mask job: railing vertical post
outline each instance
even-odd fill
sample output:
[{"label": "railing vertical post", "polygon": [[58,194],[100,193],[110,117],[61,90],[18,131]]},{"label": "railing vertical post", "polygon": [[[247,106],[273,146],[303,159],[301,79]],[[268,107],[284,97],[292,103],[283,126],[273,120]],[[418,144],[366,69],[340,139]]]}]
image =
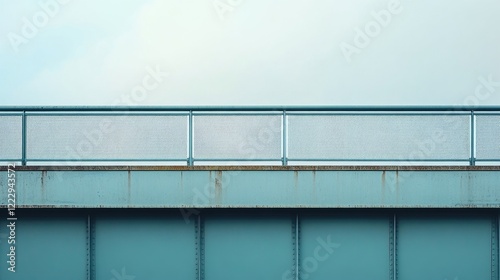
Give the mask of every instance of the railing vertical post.
[{"label": "railing vertical post", "polygon": [[188,162],[188,166],[193,166],[193,112],[191,109],[189,112],[189,120],[188,143],[189,149]]},{"label": "railing vertical post", "polygon": [[475,117],[474,112],[475,111],[471,110],[470,124],[471,134],[470,132],[471,137],[470,142],[470,165],[473,166],[475,165]]},{"label": "railing vertical post", "polygon": [[283,117],[282,125],[283,123],[282,130],[283,133],[282,138],[282,155],[283,153],[282,161],[282,165],[285,166],[287,165],[287,119],[286,110],[283,110],[283,112],[282,119]]},{"label": "railing vertical post", "polygon": [[23,111],[22,120],[22,137],[21,142],[22,140],[22,165],[25,166],[26,164],[26,111]]}]

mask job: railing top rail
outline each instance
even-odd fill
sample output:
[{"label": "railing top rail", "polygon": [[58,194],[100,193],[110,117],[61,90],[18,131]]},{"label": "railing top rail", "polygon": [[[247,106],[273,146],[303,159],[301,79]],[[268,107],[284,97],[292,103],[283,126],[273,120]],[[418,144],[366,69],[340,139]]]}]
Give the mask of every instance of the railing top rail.
[{"label": "railing top rail", "polygon": [[0,106],[0,112],[15,111],[45,112],[96,111],[104,112],[123,111],[223,111],[280,111],[391,111],[395,112],[412,111],[419,111],[423,112],[430,111],[452,111],[459,112],[482,111],[500,111],[500,105],[482,106],[463,106],[435,105],[429,106],[425,105],[405,106],[356,106],[352,105],[346,106],[339,106],[319,105],[317,106]]}]

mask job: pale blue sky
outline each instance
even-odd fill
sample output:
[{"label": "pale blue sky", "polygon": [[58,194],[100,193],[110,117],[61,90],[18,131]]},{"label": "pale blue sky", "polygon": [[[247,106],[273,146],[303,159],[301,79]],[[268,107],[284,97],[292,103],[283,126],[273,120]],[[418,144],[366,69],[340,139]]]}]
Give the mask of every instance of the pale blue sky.
[{"label": "pale blue sky", "polygon": [[[472,104],[485,105],[500,104],[500,0],[459,1],[447,0],[356,0],[278,0],[274,1],[252,0],[134,0],[130,1],[60,0],[0,0],[0,105],[144,105],[258,105],[281,104],[285,105],[410,104]],[[346,53],[345,46],[350,46],[351,53]]]}]

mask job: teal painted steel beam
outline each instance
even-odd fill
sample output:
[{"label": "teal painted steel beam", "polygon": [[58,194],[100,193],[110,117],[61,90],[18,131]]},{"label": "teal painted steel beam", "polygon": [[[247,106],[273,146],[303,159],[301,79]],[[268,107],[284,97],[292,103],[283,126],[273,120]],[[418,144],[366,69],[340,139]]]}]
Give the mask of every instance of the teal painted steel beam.
[{"label": "teal painted steel beam", "polygon": [[[127,167],[66,167],[61,171],[55,167],[27,167],[17,168],[16,197],[17,207],[100,208],[140,208],[144,207],[165,208],[344,208],[500,208],[500,167],[376,167],[372,166],[360,167],[267,167],[263,166],[245,167]],[[0,207],[7,207],[7,172],[0,168]]]},{"label": "teal painted steel beam", "polygon": [[[408,280],[431,279],[479,279],[498,280],[498,212],[490,210],[459,209],[451,210],[429,209],[409,210],[399,209],[387,210],[354,210],[332,209],[324,210],[287,209],[281,210],[252,209],[238,210],[234,209],[204,210],[193,219],[185,220],[176,210],[154,209],[124,209],[120,210],[96,209],[73,210],[57,209],[22,209],[16,225],[17,237],[16,274],[6,270],[6,253],[2,258],[4,265],[0,272],[0,279],[163,279],[287,279],[399,279]],[[7,234],[0,234],[0,251],[8,252]]]}]

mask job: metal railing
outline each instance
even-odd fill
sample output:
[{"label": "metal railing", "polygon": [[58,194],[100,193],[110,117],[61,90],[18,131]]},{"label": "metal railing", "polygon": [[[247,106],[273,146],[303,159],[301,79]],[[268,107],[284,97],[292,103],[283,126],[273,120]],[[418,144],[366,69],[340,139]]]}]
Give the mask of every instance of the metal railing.
[{"label": "metal railing", "polygon": [[271,107],[0,107],[0,162],[18,162],[22,164],[73,164],[77,163],[150,164],[260,164],[283,165],[355,164],[456,164],[460,165],[495,164],[500,160],[500,107],[405,106],[379,107],[326,107],[275,106]]}]

